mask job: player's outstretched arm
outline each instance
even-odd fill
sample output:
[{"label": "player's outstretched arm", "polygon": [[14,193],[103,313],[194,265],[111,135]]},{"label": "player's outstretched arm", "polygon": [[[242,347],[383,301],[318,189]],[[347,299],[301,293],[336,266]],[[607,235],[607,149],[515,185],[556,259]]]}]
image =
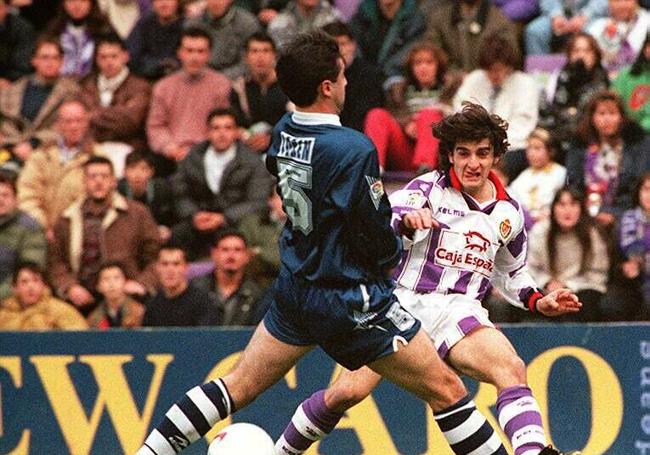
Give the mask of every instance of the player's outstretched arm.
[{"label": "player's outstretched arm", "polygon": [[550,293],[539,299],[536,303],[536,308],[539,313],[552,317],[570,313],[574,313],[580,310],[582,304],[575,293],[565,288],[560,288]]}]

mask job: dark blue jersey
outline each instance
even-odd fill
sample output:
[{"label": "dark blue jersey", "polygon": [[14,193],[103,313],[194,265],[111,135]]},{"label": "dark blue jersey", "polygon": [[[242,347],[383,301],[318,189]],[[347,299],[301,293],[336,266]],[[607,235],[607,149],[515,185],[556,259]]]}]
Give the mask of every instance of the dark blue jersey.
[{"label": "dark blue jersey", "polygon": [[401,243],[390,227],[391,209],[380,180],[377,153],[371,141],[364,135],[354,130],[340,126],[336,115],[310,114],[298,112],[285,115],[276,125],[273,131],[271,145],[267,155],[267,166],[270,172],[278,178],[278,187],[288,219],[280,239],[281,262],[294,276],[319,284],[359,283],[384,277],[387,270],[399,262]]}]

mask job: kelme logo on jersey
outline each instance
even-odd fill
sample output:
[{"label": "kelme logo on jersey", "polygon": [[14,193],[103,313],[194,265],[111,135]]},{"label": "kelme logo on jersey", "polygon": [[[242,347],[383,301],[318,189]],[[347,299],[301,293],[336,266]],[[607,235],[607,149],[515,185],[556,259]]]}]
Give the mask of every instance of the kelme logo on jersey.
[{"label": "kelme logo on jersey", "polygon": [[438,246],[434,252],[436,264],[443,267],[451,267],[475,272],[488,277],[492,274],[494,266],[493,261],[486,256],[491,245],[491,242],[484,235],[477,231],[469,231],[465,233],[459,233],[447,230],[443,230],[441,234]]}]

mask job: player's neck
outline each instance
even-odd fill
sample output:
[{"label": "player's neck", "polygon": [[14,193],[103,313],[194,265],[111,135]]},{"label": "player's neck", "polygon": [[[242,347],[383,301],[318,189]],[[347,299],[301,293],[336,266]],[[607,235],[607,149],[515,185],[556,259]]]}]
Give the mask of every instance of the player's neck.
[{"label": "player's neck", "polygon": [[484,184],[480,188],[475,191],[471,192],[465,189],[463,190],[477,202],[481,204],[496,199],[496,195],[497,193],[495,185],[489,180],[486,180]]},{"label": "player's neck", "polygon": [[318,113],[339,115],[337,108],[331,103],[326,100],[318,100],[312,104],[308,106],[300,107],[296,107],[296,111],[300,112],[309,113]]}]

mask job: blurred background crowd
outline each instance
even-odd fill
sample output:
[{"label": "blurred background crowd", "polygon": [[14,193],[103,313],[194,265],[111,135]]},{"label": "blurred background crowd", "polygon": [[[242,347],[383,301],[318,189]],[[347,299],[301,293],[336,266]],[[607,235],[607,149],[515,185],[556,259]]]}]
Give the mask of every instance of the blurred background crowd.
[{"label": "blurred background crowd", "polygon": [[[278,240],[286,215],[263,161],[273,125],[293,107],[277,83],[274,66],[278,52],[295,34],[320,27],[336,38],[346,63],[346,103],[341,122],[368,135],[376,147],[385,182],[392,188],[438,165],[438,144],[429,126],[460,107],[465,100],[476,101],[508,121],[510,150],[497,166],[501,178],[525,211],[529,240],[528,263],[534,277],[547,292],[562,286],[576,291],[585,307],[565,320],[586,322],[650,320],[650,21],[648,0],[0,0],[0,330],[30,330],[160,326],[250,326],[260,321],[269,303],[268,289],[280,267]],[[506,304],[495,289],[485,303],[496,322],[543,321]]]}]

